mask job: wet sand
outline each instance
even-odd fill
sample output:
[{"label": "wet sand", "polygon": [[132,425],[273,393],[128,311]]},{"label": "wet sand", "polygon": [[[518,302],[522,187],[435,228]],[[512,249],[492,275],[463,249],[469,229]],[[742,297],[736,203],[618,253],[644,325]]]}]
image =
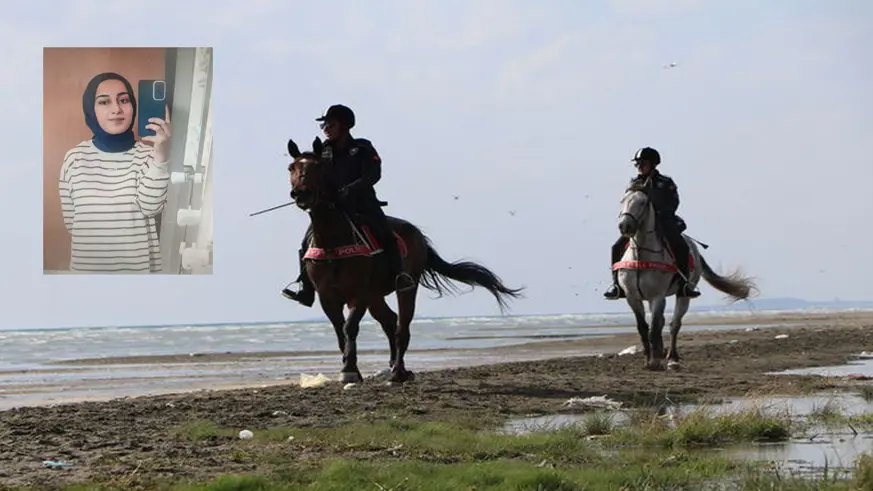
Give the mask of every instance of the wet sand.
[{"label": "wet sand", "polygon": [[[607,396],[630,405],[648,404],[666,398],[676,401],[756,394],[788,394],[833,389],[846,389],[869,382],[835,378],[767,374],[788,369],[843,364],[862,351],[873,351],[873,312],[808,316],[783,316],[783,323],[805,323],[799,327],[778,327],[766,329],[687,333],[681,336],[682,371],[652,372],[644,370],[642,354],[568,357],[419,372],[415,381],[402,386],[388,386],[373,380],[347,391],[336,381],[323,387],[306,389],[290,384],[244,389],[132,398],[45,407],[30,407],[0,412],[0,484],[30,483],[49,490],[51,483],[128,475],[136,470],[138,476],[206,477],[229,472],[247,472],[253,469],[234,458],[235,439],[217,439],[206,444],[177,437],[177,426],[191,421],[208,420],[227,427],[254,430],[275,426],[338,425],[354,421],[373,421],[397,417],[446,420],[475,417],[485,421],[516,415],[563,413],[562,403],[572,397]],[[604,343],[603,347],[625,347],[638,341],[634,334],[574,342],[582,350],[585,342]],[[71,461],[76,466],[59,472],[42,468],[44,458]],[[568,348],[567,341],[536,344],[535,351],[547,350],[550,344]],[[754,319],[754,323],[774,322],[769,319]]]}]

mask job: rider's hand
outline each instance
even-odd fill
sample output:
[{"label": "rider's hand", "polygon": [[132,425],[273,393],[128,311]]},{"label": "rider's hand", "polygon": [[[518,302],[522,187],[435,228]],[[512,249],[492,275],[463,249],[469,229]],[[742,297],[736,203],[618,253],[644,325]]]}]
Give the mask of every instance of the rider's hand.
[{"label": "rider's hand", "polygon": [[348,199],[350,194],[350,190],[348,186],[344,186],[338,190],[337,196],[340,201],[344,201]]}]

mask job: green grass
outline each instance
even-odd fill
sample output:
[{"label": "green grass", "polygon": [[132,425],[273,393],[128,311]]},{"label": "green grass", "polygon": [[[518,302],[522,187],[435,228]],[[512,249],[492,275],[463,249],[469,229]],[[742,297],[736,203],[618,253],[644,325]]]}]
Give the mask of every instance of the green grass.
[{"label": "green grass", "polygon": [[[147,487],[156,491],[279,491],[304,489],[311,491],[389,490],[400,491],[452,491],[465,490],[488,491],[587,491],[614,490],[696,489],[707,480],[715,479],[736,468],[736,464],[716,458],[684,460],[665,455],[643,461],[625,460],[621,458],[586,466],[552,467],[507,459],[449,464],[415,461],[363,461],[347,459],[330,459],[315,469],[295,468],[291,467],[268,474],[255,476],[224,476],[206,483],[190,483],[172,484],[150,483]],[[73,489],[110,490],[118,488],[105,486]]]},{"label": "green grass", "polygon": [[733,443],[776,441],[788,440],[798,424],[787,415],[775,414],[756,408],[731,413],[719,414],[703,408],[699,408],[686,415],[673,420],[662,417],[651,417],[647,420],[637,420],[630,426],[619,428],[611,435],[610,441],[617,444],[628,445],[641,445],[667,447],[696,447],[715,446]]},{"label": "green grass", "polygon": [[[456,424],[391,420],[373,424],[362,423],[336,428],[291,428],[283,427],[255,430],[253,439],[236,443],[241,450],[252,452],[262,448],[275,448],[275,444],[262,447],[261,443],[283,443],[283,447],[292,446],[312,452],[336,455],[360,455],[382,453],[440,462],[477,461],[504,458],[537,458],[572,463],[584,463],[599,458],[600,451],[587,441],[582,428],[570,427],[551,432],[538,432],[520,436],[497,434],[492,429],[472,430]],[[220,428],[209,422],[199,421],[180,427],[175,434],[184,439],[236,438],[239,430]]]},{"label": "green grass", "polygon": [[[857,491],[873,489],[873,456],[863,456],[856,465],[854,479],[825,478],[816,480],[767,474],[716,458],[697,458],[684,454],[668,454],[633,459],[623,458],[583,467],[549,468],[503,459],[485,462],[472,462],[461,464],[440,464],[415,461],[369,462],[346,459],[333,459],[325,462],[317,469],[290,468],[267,475],[223,476],[204,483],[148,483],[145,488],[156,491],[288,491],[292,490],[329,491],[369,490],[378,491],[456,491],[460,490],[493,491],[607,491],[701,490],[714,483],[734,483],[731,487],[715,488],[742,491]],[[110,486],[79,486],[68,490],[108,491],[118,489]]]},{"label": "green grass", "polygon": [[616,427],[613,413],[605,411],[598,411],[587,415],[582,422],[581,427],[582,432],[586,435],[593,436],[607,435],[613,433]]},{"label": "green grass", "polygon": [[744,476],[738,483],[738,491],[864,491],[873,490],[873,454],[863,454],[855,461],[853,469],[853,477],[848,479],[838,477],[834,474],[828,473],[819,479],[811,479],[806,477],[786,476],[775,473],[751,473]]},{"label": "green grass", "polygon": [[838,422],[843,419],[843,409],[839,404],[836,399],[829,399],[821,404],[814,405],[807,418],[810,422],[828,425],[832,423]]},{"label": "green grass", "polygon": [[766,473],[756,464],[738,462],[698,449],[725,444],[789,439],[797,424],[789,416],[753,409],[720,415],[700,408],[680,418],[672,419],[650,415],[636,415],[629,425],[616,425],[610,412],[597,412],[587,415],[579,424],[555,430],[516,435],[502,434],[493,427],[474,429],[468,421],[455,423],[392,420],[373,424],[360,423],[334,428],[278,428],[253,429],[254,439],[238,440],[239,428],[223,428],[210,421],[194,421],[171,430],[173,438],[193,444],[221,444],[226,456],[252,466],[254,475],[228,475],[205,481],[185,482],[148,480],[148,461],[138,475],[119,476],[118,471],[108,472],[93,483],[68,490],[142,489],[176,491],[361,490],[384,491],[498,491],[700,490],[713,483],[731,482],[734,487],[720,489],[785,491],[873,489],[873,457],[867,455],[857,461],[854,480],[830,478],[814,481]]}]

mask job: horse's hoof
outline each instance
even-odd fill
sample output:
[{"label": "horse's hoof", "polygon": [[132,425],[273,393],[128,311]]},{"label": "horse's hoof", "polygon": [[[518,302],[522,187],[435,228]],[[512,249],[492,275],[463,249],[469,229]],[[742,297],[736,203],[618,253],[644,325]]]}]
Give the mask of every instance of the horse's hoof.
[{"label": "horse's hoof", "polygon": [[667,366],[668,370],[677,370],[681,369],[681,365],[680,362],[674,360],[670,360],[669,362],[668,360]]},{"label": "horse's hoof", "polygon": [[405,383],[414,379],[414,374],[410,371],[405,371],[401,372],[393,372],[389,380],[389,384]]},{"label": "horse's hoof", "polygon": [[664,367],[662,363],[660,362],[650,362],[646,364],[646,368],[651,371],[663,371]]},{"label": "horse's hoof", "polygon": [[360,383],[363,381],[361,375],[356,372],[341,372],[341,383]]}]

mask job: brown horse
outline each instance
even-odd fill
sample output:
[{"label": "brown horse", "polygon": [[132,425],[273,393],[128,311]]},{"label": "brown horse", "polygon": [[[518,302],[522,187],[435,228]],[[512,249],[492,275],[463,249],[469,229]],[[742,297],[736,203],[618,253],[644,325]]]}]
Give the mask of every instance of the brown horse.
[{"label": "brown horse", "polygon": [[[385,297],[394,291],[394,281],[378,243],[370,232],[366,218],[345,210],[339,203],[328,179],[332,163],[321,160],[322,140],[315,138],[312,152],[301,152],[293,139],[287,142],[288,153],[294,160],[289,166],[292,196],[296,205],[309,214],[311,221],[310,244],[305,256],[306,273],[314,285],[322,308],[335,330],[339,347],[343,355],[342,382],[359,382],[363,380],[357,365],[357,338],[360,323],[367,310],[381,326],[389,341],[391,382],[405,382],[415,376],[405,368],[404,357],[410,341],[410,325],[414,315],[418,284],[441,295],[456,292],[458,288],[447,279],[468,285],[484,287],[495,297],[502,313],[507,309],[507,299],[521,297],[522,288],[508,289],[493,272],[478,264],[466,261],[450,263],[441,258],[421,230],[405,220],[388,217],[405,264],[403,269],[416,280],[416,288],[397,293],[398,314],[386,304]],[[348,318],[344,316],[344,306],[349,308]]]}]

